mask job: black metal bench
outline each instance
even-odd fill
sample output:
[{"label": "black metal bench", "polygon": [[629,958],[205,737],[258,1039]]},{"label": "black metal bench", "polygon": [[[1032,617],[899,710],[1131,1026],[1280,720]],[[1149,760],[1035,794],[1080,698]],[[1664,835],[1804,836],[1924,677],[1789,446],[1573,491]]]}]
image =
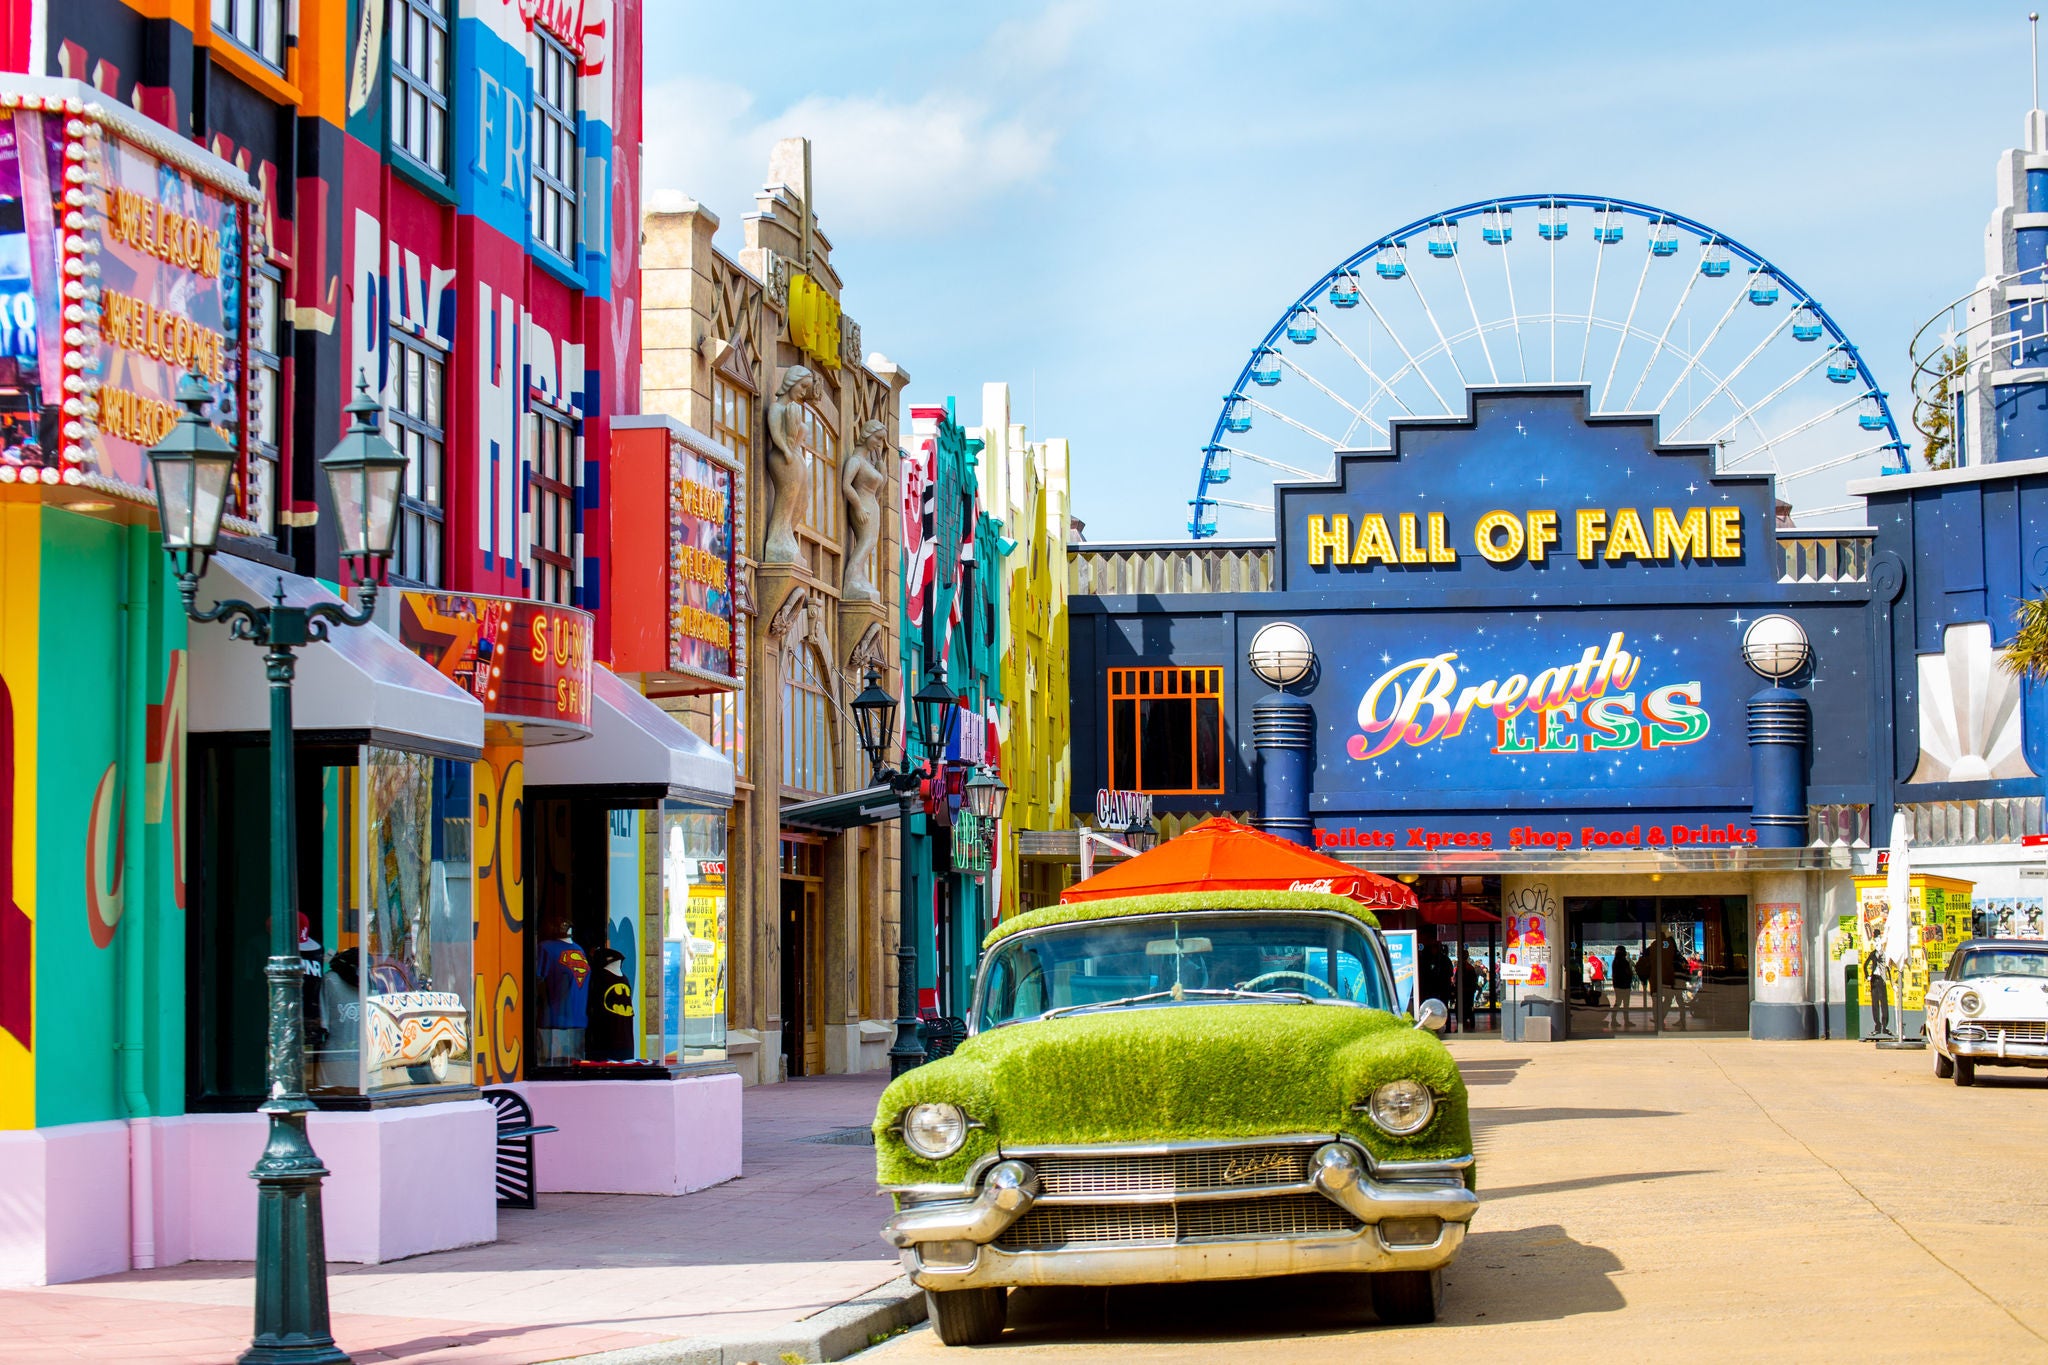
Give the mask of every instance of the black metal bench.
[{"label": "black metal bench", "polygon": [[502,1208],[532,1209],[536,1207],[536,1182],[533,1140],[537,1135],[559,1131],[554,1125],[535,1125],[530,1105],[519,1093],[506,1089],[486,1089],[481,1094],[496,1110],[496,1171],[497,1205]]}]

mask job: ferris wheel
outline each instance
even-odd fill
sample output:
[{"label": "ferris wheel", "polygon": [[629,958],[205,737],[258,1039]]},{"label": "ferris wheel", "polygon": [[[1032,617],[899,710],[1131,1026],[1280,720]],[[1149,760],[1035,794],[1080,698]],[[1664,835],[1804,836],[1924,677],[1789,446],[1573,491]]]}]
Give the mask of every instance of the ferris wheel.
[{"label": "ferris wheel", "polygon": [[1712,445],[1721,472],[1772,474],[1799,527],[1859,521],[1862,503],[1846,494],[1849,480],[1905,470],[1909,461],[1889,404],[1858,351],[1818,301],[1761,254],[1693,219],[1634,201],[1581,194],[1538,194],[1477,201],[1417,220],[1369,244],[1327,272],[1290,304],[1255,346],[1222,405],[1203,455],[1188,531],[1197,539],[1219,535],[1225,518],[1249,534],[1270,534],[1273,483],[1332,478],[1337,456],[1352,450],[1387,449],[1394,419],[1464,417],[1467,388],[1499,384],[1586,384],[1591,414],[1657,415],[1664,445]]}]

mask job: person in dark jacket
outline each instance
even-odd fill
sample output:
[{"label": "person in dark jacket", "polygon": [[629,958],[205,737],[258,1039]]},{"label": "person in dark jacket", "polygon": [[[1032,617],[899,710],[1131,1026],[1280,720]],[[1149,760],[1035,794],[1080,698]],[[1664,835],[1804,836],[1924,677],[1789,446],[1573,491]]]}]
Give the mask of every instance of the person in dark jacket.
[{"label": "person in dark jacket", "polygon": [[1452,966],[1448,952],[1441,943],[1434,940],[1424,943],[1421,951],[1418,978],[1420,1001],[1435,1000],[1449,1008],[1453,995]]},{"label": "person in dark jacket", "polygon": [[1631,997],[1635,982],[1634,965],[1624,944],[1617,943],[1610,963],[1609,972],[1612,1001],[1609,1012],[1609,1026],[1615,1026],[1617,1013],[1619,1018],[1618,1028],[1625,1031],[1631,1024]]},{"label": "person in dark jacket", "polygon": [[1660,927],[1658,938],[1645,951],[1637,968],[1646,979],[1654,1000],[1654,1026],[1662,1030],[1668,1015],[1676,1009],[1680,1016],[1679,1025],[1683,1027],[1683,999],[1680,992],[1685,975],[1684,961],[1667,928]]}]

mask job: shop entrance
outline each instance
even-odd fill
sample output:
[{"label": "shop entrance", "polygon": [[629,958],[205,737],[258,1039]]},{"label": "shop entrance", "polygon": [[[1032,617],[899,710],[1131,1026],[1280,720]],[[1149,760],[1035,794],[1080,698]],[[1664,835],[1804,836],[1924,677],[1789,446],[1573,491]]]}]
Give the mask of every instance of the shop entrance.
[{"label": "shop entrance", "polygon": [[825,848],[821,839],[784,832],[781,842],[782,1006],[782,1049],[788,1077],[822,1074],[826,1068],[823,1022],[823,877]]},{"label": "shop entrance", "polygon": [[1568,949],[1564,965],[1570,1014],[1569,1035],[1574,1038],[1686,1032],[1745,1034],[1749,1026],[1748,900],[1740,895],[1565,897]]}]

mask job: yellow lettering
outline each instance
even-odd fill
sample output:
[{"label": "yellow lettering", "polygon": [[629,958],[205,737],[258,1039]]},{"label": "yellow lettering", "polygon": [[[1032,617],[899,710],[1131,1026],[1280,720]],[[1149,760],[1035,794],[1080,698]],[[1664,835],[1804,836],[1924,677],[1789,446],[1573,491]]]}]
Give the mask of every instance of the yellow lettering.
[{"label": "yellow lettering", "polygon": [[1650,549],[1639,514],[1634,508],[1622,508],[1617,511],[1605,557],[1608,561],[1614,561],[1631,554],[1638,559],[1647,559],[1650,555]]},{"label": "yellow lettering", "polygon": [[1558,544],[1557,513],[1553,510],[1532,510],[1527,513],[1528,537],[1528,557],[1533,564],[1545,562],[1546,547]]},{"label": "yellow lettering", "polygon": [[1652,529],[1653,557],[1661,559],[1683,556],[1696,560],[1708,557],[1708,534],[1705,508],[1688,508],[1682,518],[1675,516],[1672,508],[1653,508]]},{"label": "yellow lettering", "polygon": [[[1475,545],[1480,554],[1493,563],[1507,563],[1519,556],[1523,548],[1524,536],[1522,519],[1505,510],[1496,510],[1483,515],[1475,525]],[[1505,539],[1496,539],[1498,532],[1505,532]]]},{"label": "yellow lettering", "polygon": [[1322,566],[1327,560],[1337,565],[1349,564],[1349,517],[1343,513],[1330,516],[1326,530],[1325,517],[1311,514],[1307,519],[1308,561],[1311,566]]},{"label": "yellow lettering", "polygon": [[1576,511],[1576,557],[1583,562],[1592,562],[1597,556],[1597,543],[1606,537],[1606,513],[1603,509],[1581,508]]},{"label": "yellow lettering", "polygon": [[1362,518],[1359,536],[1350,560],[1355,566],[1376,561],[1392,567],[1400,562],[1383,515],[1370,512]]},{"label": "yellow lettering", "polygon": [[1716,559],[1739,559],[1743,556],[1741,509],[1733,506],[1721,506],[1708,509],[1709,527],[1709,554]]},{"label": "yellow lettering", "polygon": [[1418,518],[1416,514],[1408,513],[1398,515],[1399,539],[1399,561],[1404,564],[1419,564],[1427,562],[1427,554],[1417,543]]},{"label": "yellow lettering", "polygon": [[1459,553],[1446,545],[1446,516],[1442,513],[1430,513],[1427,518],[1428,538],[1428,559],[1431,564],[1456,564]]}]

